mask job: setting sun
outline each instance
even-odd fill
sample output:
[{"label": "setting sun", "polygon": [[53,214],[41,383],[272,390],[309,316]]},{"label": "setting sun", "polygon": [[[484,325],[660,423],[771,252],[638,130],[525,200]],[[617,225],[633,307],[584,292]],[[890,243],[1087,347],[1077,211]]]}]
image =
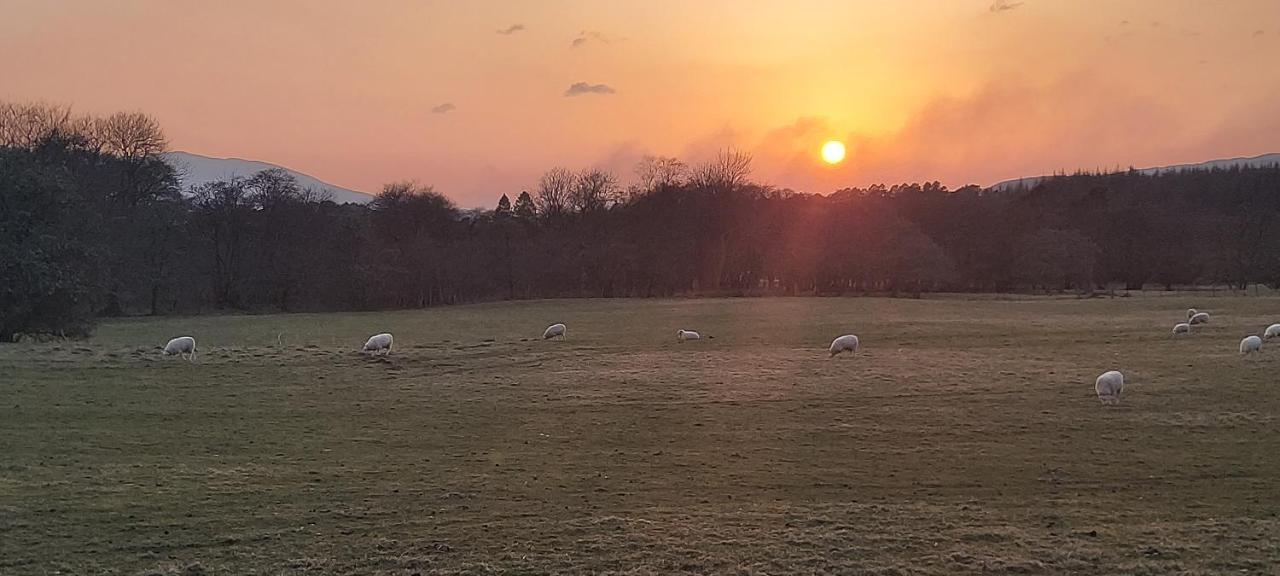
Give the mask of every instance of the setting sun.
[{"label": "setting sun", "polygon": [[844,159],[846,151],[843,142],[832,140],[827,142],[822,146],[821,155],[824,161],[829,164],[838,164]]}]

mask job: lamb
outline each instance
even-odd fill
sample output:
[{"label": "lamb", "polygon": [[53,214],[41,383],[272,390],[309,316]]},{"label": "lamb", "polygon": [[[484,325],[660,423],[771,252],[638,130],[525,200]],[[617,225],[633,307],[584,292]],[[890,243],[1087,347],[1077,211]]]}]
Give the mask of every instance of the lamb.
[{"label": "lamb", "polygon": [[384,355],[389,355],[393,347],[393,336],[389,333],[380,333],[369,338],[363,348],[362,352],[370,352],[375,354],[379,351],[385,350]]},{"label": "lamb", "polygon": [[1240,354],[1246,356],[1251,353],[1260,352],[1263,340],[1254,334],[1243,339],[1240,344]]},{"label": "lamb", "polygon": [[567,338],[566,333],[566,325],[562,323],[556,323],[546,328],[543,335],[544,340],[553,338],[558,336],[562,339]]},{"label": "lamb", "polygon": [[1191,316],[1189,320],[1189,324],[1193,325],[1200,324],[1205,324],[1209,323],[1210,319],[1210,314],[1203,312],[1197,312]]},{"label": "lamb", "polygon": [[1190,324],[1186,323],[1177,323],[1173,328],[1172,332],[1174,336],[1185,333],[1190,333]]},{"label": "lamb", "polygon": [[1102,374],[1096,379],[1095,386],[1095,390],[1103,405],[1119,405],[1122,391],[1124,387],[1124,378],[1121,372],[1113,370]]},{"label": "lamb", "polygon": [[172,355],[177,354],[181,356],[187,354],[186,358],[190,361],[194,361],[194,357],[196,352],[196,344],[194,338],[186,336],[171,339],[164,347],[163,352],[166,355]]},{"label": "lamb", "polygon": [[1272,338],[1280,338],[1280,323],[1276,324],[1273,324],[1268,327],[1267,328],[1264,333],[1263,339],[1268,340]]},{"label": "lamb", "polygon": [[833,340],[830,346],[830,357],[834,357],[840,353],[846,351],[851,353],[856,353],[859,347],[859,340],[857,336],[849,334],[841,336]]},{"label": "lamb", "polygon": [[688,340],[700,340],[701,336],[698,332],[694,331],[684,330],[677,330],[677,335],[678,341],[682,342]]}]

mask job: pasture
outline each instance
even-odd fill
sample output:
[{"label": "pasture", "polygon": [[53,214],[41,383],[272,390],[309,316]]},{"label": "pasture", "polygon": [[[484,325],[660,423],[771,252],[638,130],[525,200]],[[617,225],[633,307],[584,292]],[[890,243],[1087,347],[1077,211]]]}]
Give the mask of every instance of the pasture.
[{"label": "pasture", "polygon": [[[1238,354],[1239,340],[1280,319],[1280,297],[1139,297],[1108,299],[819,299],[571,300],[505,303],[404,312],[130,319],[107,322],[86,342],[0,345],[0,574],[446,574],[462,573],[1221,574],[1275,574],[1280,561],[1280,342],[1245,361]],[[1119,368],[1129,380],[1121,407],[1102,407],[1093,392],[1095,376]],[[195,363],[161,355],[158,347],[177,335],[193,335],[200,346]],[[1171,338],[1170,331],[1192,305],[1214,316],[1188,337]],[[393,332],[396,348],[386,359],[357,353],[370,334]],[[827,345],[845,332],[861,337],[861,352],[828,359]],[[542,330],[554,321],[568,324],[567,341],[541,341]],[[680,328],[701,331],[702,341],[677,343]]]}]

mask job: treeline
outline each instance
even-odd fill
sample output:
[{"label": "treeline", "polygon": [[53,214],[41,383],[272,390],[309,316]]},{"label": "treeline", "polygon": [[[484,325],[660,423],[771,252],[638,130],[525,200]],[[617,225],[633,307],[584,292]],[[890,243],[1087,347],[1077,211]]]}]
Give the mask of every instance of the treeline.
[{"label": "treeline", "polygon": [[0,342],[25,334],[84,335],[98,316],[129,314],[186,314],[213,310],[280,311],[408,308],[510,298],[808,294],[917,294],[936,291],[984,292],[1090,290],[1112,284],[1130,288],[1207,283],[1280,285],[1280,167],[1201,171],[1146,175],[1134,172],[1053,177],[1032,187],[999,191],[969,186],[954,191],[935,183],[844,189],[824,197],[778,189],[750,181],[750,157],[728,151],[709,163],[690,167],[673,158],[646,158],[625,188],[606,171],[551,169],[531,192],[500,196],[493,210],[462,210],[433,189],[407,182],[388,185],[370,205],[338,205],[300,185],[281,170],[182,191],[175,170],[160,157],[167,144],[158,124],[140,113],[88,119],[53,106],[0,105]]}]

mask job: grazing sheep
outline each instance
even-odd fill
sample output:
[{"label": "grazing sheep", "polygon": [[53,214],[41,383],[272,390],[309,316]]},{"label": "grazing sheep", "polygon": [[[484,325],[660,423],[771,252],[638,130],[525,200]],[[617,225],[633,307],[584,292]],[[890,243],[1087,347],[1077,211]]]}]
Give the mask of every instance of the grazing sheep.
[{"label": "grazing sheep", "polygon": [[558,336],[562,339],[567,338],[566,333],[566,325],[562,323],[557,323],[546,328],[543,335],[544,340],[553,338]]},{"label": "grazing sheep", "polygon": [[1240,344],[1240,354],[1247,356],[1250,353],[1260,352],[1263,340],[1254,334],[1243,339]]},{"label": "grazing sheep", "polygon": [[843,335],[833,340],[830,346],[830,357],[834,357],[840,353],[846,351],[851,353],[856,353],[859,347],[859,338],[855,335]]},{"label": "grazing sheep", "polygon": [[1191,308],[1187,310],[1187,318],[1189,319],[1196,315],[1198,312],[1195,308]]},{"label": "grazing sheep", "polygon": [[172,355],[177,354],[181,356],[187,354],[186,358],[190,361],[194,361],[194,356],[196,352],[196,344],[194,338],[186,336],[171,339],[164,347],[163,352],[166,355]]},{"label": "grazing sheep", "polygon": [[694,331],[684,330],[677,330],[677,337],[679,341],[692,340],[700,340],[701,336],[698,332]]},{"label": "grazing sheep", "polygon": [[1191,328],[1189,323],[1177,323],[1173,328],[1172,332],[1174,336],[1185,333],[1190,333]]},{"label": "grazing sheep", "polygon": [[1209,323],[1210,319],[1210,314],[1203,312],[1197,312],[1191,316],[1189,320],[1189,324],[1193,325],[1200,324],[1205,324]]},{"label": "grazing sheep", "polygon": [[1265,330],[1263,338],[1267,340],[1274,338],[1280,337],[1280,324],[1272,324]]},{"label": "grazing sheep", "polygon": [[382,333],[370,337],[363,347],[363,352],[370,352],[375,354],[379,351],[385,350],[384,355],[389,355],[393,347],[393,336],[389,333]]},{"label": "grazing sheep", "polygon": [[1102,374],[1096,379],[1095,386],[1095,390],[1103,405],[1119,405],[1122,391],[1124,387],[1124,376],[1118,371],[1111,370]]}]

